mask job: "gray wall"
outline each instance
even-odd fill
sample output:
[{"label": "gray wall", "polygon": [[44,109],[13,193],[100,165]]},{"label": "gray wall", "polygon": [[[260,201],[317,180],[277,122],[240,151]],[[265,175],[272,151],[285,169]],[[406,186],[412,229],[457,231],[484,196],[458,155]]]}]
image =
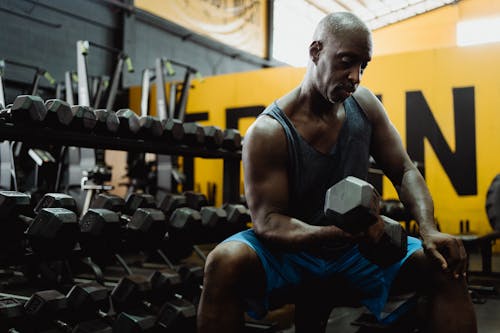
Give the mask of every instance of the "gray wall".
[{"label": "gray wall", "polygon": [[[274,61],[268,61],[195,34],[177,25],[137,9],[131,5],[131,1],[99,0],[0,0],[0,59],[12,60],[47,69],[58,81],[63,81],[65,71],[71,70],[76,71],[76,40],[87,40],[101,45],[124,50],[132,59],[136,72],[124,74],[122,78],[123,88],[114,108],[126,107],[126,87],[140,85],[142,68],[153,68],[156,57],[164,57],[186,63],[199,70],[203,76],[208,76],[281,65]],[[33,78],[34,70],[7,64],[5,74],[6,101],[11,102],[16,95],[29,92],[29,87]],[[116,61],[116,54],[91,46],[87,57],[89,75],[112,75]],[[45,90],[40,92],[43,98],[52,98],[55,93],[48,83],[42,79],[40,84]],[[184,74],[180,67],[172,80],[180,80]]]}]

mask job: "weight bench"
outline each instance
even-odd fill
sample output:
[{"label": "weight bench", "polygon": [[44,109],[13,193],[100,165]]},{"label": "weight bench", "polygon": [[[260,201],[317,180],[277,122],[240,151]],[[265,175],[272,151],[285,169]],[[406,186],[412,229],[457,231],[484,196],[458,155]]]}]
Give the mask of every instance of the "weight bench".
[{"label": "weight bench", "polygon": [[500,230],[495,230],[487,234],[482,236],[474,235],[457,235],[457,237],[461,239],[468,253],[473,249],[479,249],[480,251],[482,262],[482,267],[481,271],[477,272],[470,272],[477,275],[492,276],[500,276],[500,272],[492,272],[492,247],[496,239],[500,239]]}]

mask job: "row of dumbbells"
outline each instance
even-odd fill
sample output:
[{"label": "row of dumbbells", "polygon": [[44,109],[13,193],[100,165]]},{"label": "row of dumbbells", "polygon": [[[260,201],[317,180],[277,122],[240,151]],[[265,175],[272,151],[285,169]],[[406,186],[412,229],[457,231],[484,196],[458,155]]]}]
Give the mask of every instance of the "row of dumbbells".
[{"label": "row of dumbbells", "polygon": [[[161,234],[165,232],[165,216],[170,216],[171,225],[175,225],[170,234],[184,235],[182,240],[170,245],[168,251],[177,252],[177,245],[183,246],[185,254],[178,253],[174,256],[179,258],[187,255],[186,249],[192,250],[193,243],[185,244],[186,240],[194,242],[192,236],[196,231],[224,229],[224,224],[233,225],[226,234],[245,227],[250,218],[244,205],[225,205],[224,208],[208,207],[205,196],[192,192],[181,195],[168,195],[157,207],[152,196],[133,194],[125,200],[116,196],[105,194],[98,195],[92,203],[92,207],[80,219],[80,241],[84,250],[99,263],[108,261],[111,253],[123,249],[123,230],[131,232],[129,239],[135,240],[127,244],[128,250],[152,250],[156,247],[161,248]],[[194,305],[186,300],[196,303],[203,277],[203,268],[191,265],[173,265],[165,258],[168,265],[160,271],[156,270],[147,279],[132,273],[135,268],[128,268],[111,294],[117,304],[142,304],[151,303],[153,295],[177,295],[160,309],[156,309],[157,317],[121,313],[111,326],[100,319],[81,322],[75,326],[73,320],[65,327],[73,327],[78,332],[108,332],[111,328],[117,332],[152,332],[159,327],[171,327],[180,320],[184,326],[192,324],[194,313]],[[28,212],[29,197],[18,192],[0,192],[0,212],[7,226],[21,225],[17,222],[30,220],[26,233],[33,249],[45,259],[64,258],[74,249],[76,229],[76,206],[72,198],[63,194],[47,194],[35,207],[36,217],[31,219],[21,214]],[[33,312],[33,306],[21,305],[18,299],[8,298],[0,301],[0,312],[10,323],[29,315],[35,322],[44,319],[40,325],[51,326],[58,323],[60,327],[64,321],[51,319],[62,318],[59,313],[66,310],[59,304],[56,312],[51,304],[62,297],[57,291],[48,291],[32,295],[46,307]],[[12,254],[12,249],[7,245],[17,238],[6,232],[6,243],[2,242]],[[97,325],[97,330],[82,329],[87,325]],[[166,316],[170,319],[175,313],[175,319],[165,320]],[[182,293],[186,299],[178,298]],[[120,312],[129,308],[119,308]],[[45,311],[51,312],[40,316]],[[121,301],[116,300],[121,295]]]},{"label": "row of dumbbells", "polygon": [[[86,332],[101,333],[116,332],[123,333],[142,332],[146,333],[157,332],[180,332],[184,333],[195,332],[196,306],[177,293],[177,286],[171,275],[157,271],[148,276],[135,274],[124,276],[115,284],[111,287],[94,282],[86,282],[73,285],[66,294],[56,289],[45,290],[34,292],[29,298],[14,294],[2,294],[0,301],[0,332],[34,333],[49,332],[63,332],[82,333]],[[167,280],[164,275],[169,275]]]},{"label": "row of dumbbells", "polygon": [[189,255],[194,244],[219,241],[233,233],[246,228],[250,218],[246,207],[238,204],[227,204],[222,207],[208,207],[204,195],[188,191],[185,195],[176,194],[168,195],[158,206],[153,196],[146,194],[132,194],[125,200],[120,197],[108,194],[100,194],[95,197],[88,211],[79,218],[75,200],[66,194],[56,193],[48,193],[41,199],[33,210],[35,217],[30,212],[31,208],[30,195],[13,191],[0,191],[0,212],[4,230],[1,237],[0,254],[4,262],[15,263],[16,258],[23,257],[26,238],[32,251],[42,258],[59,258],[71,256],[78,242],[84,255],[98,258],[107,253],[165,250],[170,258],[180,259]]},{"label": "row of dumbbells", "polygon": [[51,99],[44,102],[39,96],[21,95],[16,97],[13,104],[0,111],[0,117],[15,124],[52,128],[56,130],[67,130],[126,138],[152,140],[193,147],[204,147],[209,150],[224,149],[230,151],[236,151],[241,149],[241,136],[238,130],[234,129],[223,130],[216,126],[202,126],[194,122],[182,122],[172,118],[161,120],[152,116],[139,116],[133,111],[129,109],[121,109],[116,112],[111,110],[99,109],[79,105],[71,106],[65,101],[57,99]]}]

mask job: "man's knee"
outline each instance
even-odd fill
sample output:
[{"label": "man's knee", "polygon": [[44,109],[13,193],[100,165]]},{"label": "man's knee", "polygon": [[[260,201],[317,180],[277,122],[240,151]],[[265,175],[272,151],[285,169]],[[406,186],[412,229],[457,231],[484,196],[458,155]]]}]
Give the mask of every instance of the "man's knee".
[{"label": "man's knee", "polygon": [[443,270],[440,265],[422,250],[419,250],[412,255],[403,266],[401,273],[404,283],[410,286],[416,286],[417,288],[425,293],[429,293],[444,292],[451,289],[466,289],[466,282],[464,277],[454,278],[452,274],[446,270]]},{"label": "man's knee", "polygon": [[250,281],[254,281],[255,275],[259,276],[259,272],[263,274],[263,270],[258,257],[254,250],[244,243],[238,242],[227,242],[218,245],[215,249],[211,251],[207,258],[205,265],[205,283],[223,283],[226,287],[239,285],[241,283],[245,283]]}]

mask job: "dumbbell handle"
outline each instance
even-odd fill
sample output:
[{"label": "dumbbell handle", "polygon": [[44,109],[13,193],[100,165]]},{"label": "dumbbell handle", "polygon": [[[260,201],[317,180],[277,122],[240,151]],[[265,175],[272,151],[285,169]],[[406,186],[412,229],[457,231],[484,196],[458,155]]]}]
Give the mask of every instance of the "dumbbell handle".
[{"label": "dumbbell handle", "polygon": [[407,254],[407,234],[400,224],[400,223],[383,215],[379,215],[384,224],[383,233],[377,241],[372,243],[365,243],[361,242],[359,245],[360,251],[364,257],[382,267],[386,267],[402,259]]}]

